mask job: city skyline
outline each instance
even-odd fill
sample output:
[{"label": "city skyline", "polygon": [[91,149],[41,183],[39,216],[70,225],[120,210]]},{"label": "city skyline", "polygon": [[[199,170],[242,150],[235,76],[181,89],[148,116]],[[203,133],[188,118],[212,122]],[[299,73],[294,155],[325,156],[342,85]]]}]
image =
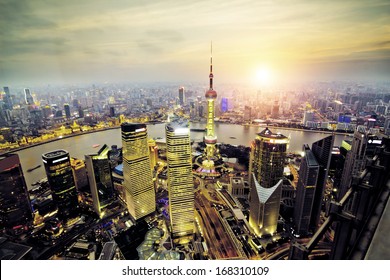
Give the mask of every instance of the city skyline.
[{"label": "city skyline", "polygon": [[2,0],[0,4],[3,16],[0,20],[0,79],[5,84],[58,84],[84,82],[199,82],[204,80],[204,69],[208,63],[209,41],[214,41],[215,60],[218,67],[218,84],[230,81],[247,83],[259,86],[295,81],[332,80],[383,81],[390,75],[390,43],[387,39],[390,22],[388,12],[389,4],[385,1],[326,1],[263,1],[259,2],[238,0],[227,3],[221,1],[205,2],[176,1],[145,3],[118,1],[114,4],[102,1],[66,2],[56,2],[51,5],[43,2],[11,1]]},{"label": "city skyline", "polygon": [[[120,0],[107,4],[101,0],[78,3],[10,1],[0,0],[0,8],[4,14],[0,23],[0,63],[0,79],[4,84],[0,97],[0,252],[0,259],[63,260],[283,260],[344,260],[387,259],[390,251],[382,243],[386,235],[390,174],[390,124],[389,41],[385,41],[388,27],[386,10],[390,5],[383,0],[339,2],[266,0],[260,2],[237,0],[227,3],[218,0],[211,3],[170,0],[164,3],[148,3]],[[223,268],[221,275],[230,275],[234,270]],[[209,65],[209,87],[205,82]]]}]

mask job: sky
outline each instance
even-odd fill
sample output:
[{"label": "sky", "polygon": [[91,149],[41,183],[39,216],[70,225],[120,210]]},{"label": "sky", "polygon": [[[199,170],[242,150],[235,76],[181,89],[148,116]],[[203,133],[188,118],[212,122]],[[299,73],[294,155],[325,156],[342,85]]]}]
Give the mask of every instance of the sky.
[{"label": "sky", "polygon": [[183,0],[148,1],[128,0],[68,0],[64,1],[46,0],[0,0],[0,86],[16,84],[43,84],[91,82],[208,82],[211,40],[213,45],[213,64],[215,83],[270,83],[342,80],[389,81],[390,73],[390,0],[330,0],[326,1],[310,0],[260,0],[256,1],[236,0],[193,1]]}]

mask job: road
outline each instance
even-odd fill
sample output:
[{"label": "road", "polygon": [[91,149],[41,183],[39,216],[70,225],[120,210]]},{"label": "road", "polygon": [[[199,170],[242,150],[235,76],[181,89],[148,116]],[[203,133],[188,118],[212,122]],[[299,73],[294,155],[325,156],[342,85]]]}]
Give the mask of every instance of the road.
[{"label": "road", "polygon": [[210,255],[215,259],[236,259],[241,258],[240,254],[237,251],[234,244],[229,235],[225,230],[220,220],[219,219],[219,215],[216,209],[210,205],[210,203],[201,191],[195,192],[195,204],[196,208],[199,212],[203,224],[205,228],[205,235],[204,233],[209,250]]}]

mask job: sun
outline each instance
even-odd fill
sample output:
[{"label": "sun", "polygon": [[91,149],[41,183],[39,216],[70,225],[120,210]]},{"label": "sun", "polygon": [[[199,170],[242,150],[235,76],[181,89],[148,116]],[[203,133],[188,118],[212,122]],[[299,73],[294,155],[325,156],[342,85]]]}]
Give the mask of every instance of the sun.
[{"label": "sun", "polygon": [[268,68],[262,67],[263,68],[259,68],[256,73],[256,81],[261,85],[266,85],[270,83],[272,77],[271,72]]}]

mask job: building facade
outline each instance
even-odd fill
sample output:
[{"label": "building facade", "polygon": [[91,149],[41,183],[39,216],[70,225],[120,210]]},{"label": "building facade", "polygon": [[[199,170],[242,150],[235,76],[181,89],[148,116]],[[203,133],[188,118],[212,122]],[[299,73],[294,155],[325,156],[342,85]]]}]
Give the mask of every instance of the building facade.
[{"label": "building facade", "polygon": [[0,230],[5,230],[9,233],[14,234],[20,233],[26,230],[32,223],[33,219],[30,200],[19,157],[17,154],[7,154],[0,157]]},{"label": "building facade", "polygon": [[35,103],[32,95],[30,89],[26,88],[24,90],[25,97],[25,101],[27,105],[34,105]]},{"label": "building facade", "polygon": [[154,212],[156,207],[155,196],[155,190],[154,188],[148,147],[147,132],[147,128],[145,124],[129,123],[123,123],[121,126],[122,135],[123,157],[123,168],[124,184],[127,207],[133,218],[137,220]]},{"label": "building facade", "polygon": [[189,127],[188,123],[180,123],[174,122],[166,125],[167,154],[168,174],[169,213],[170,214],[171,230],[173,237],[191,236],[194,232],[194,191],[192,169],[191,144]]},{"label": "building facade", "polygon": [[52,193],[53,200],[56,204],[58,208],[58,217],[65,222],[71,222],[72,219],[78,217],[79,213],[78,197],[70,161],[69,153],[64,150],[55,150],[42,155],[42,159],[46,172],[47,177]]},{"label": "building facade", "polygon": [[287,147],[289,140],[287,137],[279,133],[275,134],[267,128],[257,134],[256,139],[252,142],[249,166],[249,184],[251,188],[250,195],[250,209],[249,224],[257,235],[261,236],[274,234],[276,231],[279,213],[283,178],[283,172],[285,163]]},{"label": "building facade", "polygon": [[296,200],[294,210],[294,223],[296,232],[300,235],[304,235],[308,234],[311,217],[313,206],[315,192],[319,170],[319,166],[317,161],[313,153],[307,144],[303,145],[304,156],[300,166],[299,173],[299,177],[297,185],[296,196]]},{"label": "building facade", "polygon": [[68,104],[64,104],[65,117],[68,118],[72,117],[71,116],[70,105]]},{"label": "building facade", "polygon": [[252,228],[256,235],[261,236],[271,236],[276,233],[280,207],[280,203],[282,191],[282,179],[276,184],[269,188],[265,188],[261,186],[253,174],[253,185],[251,190],[250,207],[250,213],[249,224]]},{"label": "building facade", "polygon": [[312,151],[318,163],[319,167],[318,177],[314,195],[314,199],[310,225],[311,230],[313,231],[317,229],[320,217],[321,210],[323,205],[323,199],[328,177],[328,175],[333,147],[334,141],[334,135],[330,135],[312,144]]},{"label": "building facade", "polygon": [[185,98],[184,87],[181,87],[180,86],[178,95],[179,99],[179,103],[182,107],[185,103]]},{"label": "building facade", "polygon": [[97,213],[99,217],[104,217],[104,208],[111,204],[115,198],[114,188],[112,180],[111,170],[109,161],[108,156],[109,148],[105,143],[100,150],[95,154],[85,155],[85,159],[88,177],[89,184],[93,201],[93,206],[95,213]]}]

